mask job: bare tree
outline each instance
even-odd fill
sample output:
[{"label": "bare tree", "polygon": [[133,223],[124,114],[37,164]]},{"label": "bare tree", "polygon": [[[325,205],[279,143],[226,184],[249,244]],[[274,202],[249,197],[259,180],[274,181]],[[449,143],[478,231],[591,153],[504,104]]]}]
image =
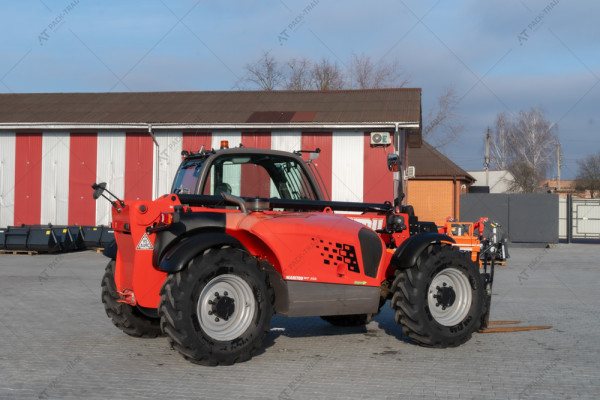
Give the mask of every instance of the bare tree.
[{"label": "bare tree", "polygon": [[324,57],[320,62],[313,65],[312,72],[312,76],[316,90],[339,90],[345,88],[345,82],[344,75],[337,63],[332,63]]},{"label": "bare tree", "polygon": [[490,143],[490,159],[494,168],[500,170],[506,170],[510,161],[510,147],[509,142],[512,135],[513,126],[510,115],[505,112],[497,115],[494,128],[493,127]]},{"label": "bare tree", "polygon": [[460,99],[456,94],[452,87],[445,90],[438,98],[437,104],[435,109],[428,112],[423,120],[426,121],[422,130],[423,138],[429,141],[433,146],[438,148],[446,145],[455,140],[465,127],[460,123],[458,114],[456,112],[456,107],[458,106]]},{"label": "bare tree", "polygon": [[313,78],[312,74],[313,64],[309,59],[305,58],[298,59],[294,58],[286,63],[286,67],[290,68],[286,70],[287,73],[285,79],[285,89],[290,90],[308,90],[313,88]]},{"label": "bare tree", "polygon": [[576,178],[576,190],[581,191],[589,191],[592,199],[600,195],[600,151],[595,155],[590,155],[581,160],[577,161],[579,168]]},{"label": "bare tree", "polygon": [[553,132],[556,131],[556,124],[549,122],[541,111],[534,108],[528,111],[519,110],[509,139],[512,162],[508,167],[515,179],[515,185],[524,192],[532,193],[538,190],[540,180],[546,177],[558,139]]},{"label": "bare tree", "polygon": [[514,180],[510,190],[530,193],[538,191],[540,180],[545,178],[553,160],[554,152],[558,139],[554,133],[557,129],[556,124],[548,122],[542,111],[532,107],[529,111],[521,110],[515,117],[503,112],[497,116],[490,146],[490,158],[495,168],[506,169],[513,175]]},{"label": "bare tree", "polygon": [[372,62],[371,57],[363,53],[359,56],[354,53],[349,64],[349,81],[351,88],[356,89],[386,88],[391,87],[403,87],[408,83],[408,79],[404,78],[397,61],[392,61],[382,60],[376,64]]},{"label": "bare tree", "polygon": [[264,51],[262,55],[258,61],[254,63],[245,65],[246,75],[242,80],[248,82],[259,89],[269,91],[279,88],[283,82],[284,76],[281,66],[273,56],[268,51]]},{"label": "bare tree", "polygon": [[[281,88],[289,90],[338,90],[346,88],[362,89],[396,87],[404,87],[408,82],[401,72],[398,62],[385,60],[374,63],[370,57],[364,54],[354,55],[349,63],[349,70],[345,74],[338,64],[324,58],[319,62],[314,62],[306,58],[292,59],[281,65],[268,51],[264,51],[258,62],[245,65],[246,75],[236,86],[241,89],[248,84],[253,88],[263,90],[275,90]],[[430,111],[424,118],[423,136],[435,147],[442,147],[456,139],[463,129],[456,111],[459,100],[453,88],[448,88],[438,99],[435,109]]]}]

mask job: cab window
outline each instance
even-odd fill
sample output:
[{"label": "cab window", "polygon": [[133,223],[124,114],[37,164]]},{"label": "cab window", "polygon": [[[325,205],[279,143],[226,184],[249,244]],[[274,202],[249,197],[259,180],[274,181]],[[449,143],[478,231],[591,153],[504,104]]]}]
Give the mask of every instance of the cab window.
[{"label": "cab window", "polygon": [[301,165],[294,159],[275,155],[253,154],[230,154],[221,156],[214,160],[210,168],[210,172],[202,190],[202,194],[209,195],[218,195],[221,191],[243,197],[254,197],[292,199],[300,200],[302,199],[317,200],[314,189],[307,178]]}]

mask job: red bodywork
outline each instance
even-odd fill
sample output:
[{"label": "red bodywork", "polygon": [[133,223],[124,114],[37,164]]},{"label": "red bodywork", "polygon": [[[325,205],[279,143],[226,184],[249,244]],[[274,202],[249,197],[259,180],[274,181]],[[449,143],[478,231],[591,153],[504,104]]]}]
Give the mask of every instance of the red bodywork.
[{"label": "red bodywork", "polygon": [[[186,211],[197,212],[226,213],[225,232],[239,240],[258,260],[267,260],[285,281],[296,281],[368,286],[378,286],[394,272],[390,262],[395,247],[409,237],[408,230],[392,234],[378,232],[382,253],[375,277],[366,275],[358,234],[361,229],[381,230],[385,225],[386,215],[375,212],[348,215],[333,213],[329,208],[322,212],[261,211],[244,214],[239,210],[198,207],[186,207]],[[166,195],[154,201],[129,201],[122,209],[113,209],[113,227],[119,251],[116,259],[115,282],[122,299],[130,304],[150,308],[157,308],[160,300],[159,292],[167,274],[153,267],[152,260],[156,234],[146,234],[146,228],[161,221],[161,213],[170,213],[181,204],[177,195]]]}]

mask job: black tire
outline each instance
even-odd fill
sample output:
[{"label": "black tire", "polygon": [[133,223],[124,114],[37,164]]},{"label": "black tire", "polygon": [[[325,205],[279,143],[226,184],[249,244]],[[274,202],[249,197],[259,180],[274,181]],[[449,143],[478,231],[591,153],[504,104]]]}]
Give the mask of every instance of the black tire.
[{"label": "black tire", "polygon": [[154,318],[144,315],[137,307],[127,304],[118,302],[119,298],[115,283],[114,277],[115,261],[111,260],[106,267],[101,286],[102,290],[101,295],[106,314],[112,321],[114,325],[130,336],[144,338],[154,338],[162,335],[159,318]]},{"label": "black tire", "polygon": [[465,254],[460,253],[457,247],[449,246],[431,245],[418,258],[416,264],[410,268],[396,271],[396,276],[392,286],[391,308],[395,310],[395,318],[397,323],[401,324],[403,333],[419,345],[442,348],[459,346],[470,339],[473,332],[479,328],[484,306],[485,286],[479,270],[479,266]]},{"label": "black tire", "polygon": [[[171,346],[189,361],[205,365],[227,365],[248,360],[262,345],[269,330],[274,308],[274,296],[265,271],[260,270],[256,259],[244,252],[233,248],[209,249],[196,258],[182,271],[169,275],[161,290],[161,300],[159,308],[162,329],[167,335]],[[240,303],[245,303],[247,307],[239,308]]]}]

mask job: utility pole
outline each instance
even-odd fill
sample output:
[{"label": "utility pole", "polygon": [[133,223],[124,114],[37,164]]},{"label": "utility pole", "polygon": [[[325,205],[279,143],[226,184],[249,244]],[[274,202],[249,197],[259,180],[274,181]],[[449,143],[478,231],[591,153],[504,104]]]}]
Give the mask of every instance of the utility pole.
[{"label": "utility pole", "polygon": [[485,185],[489,187],[489,168],[490,160],[489,151],[490,133],[490,129],[488,126],[486,137],[486,147],[485,160],[484,164],[486,173],[486,183]]},{"label": "utility pole", "polygon": [[556,143],[557,157],[557,182],[558,180],[557,187],[557,191],[561,191],[561,160],[560,143]]}]

